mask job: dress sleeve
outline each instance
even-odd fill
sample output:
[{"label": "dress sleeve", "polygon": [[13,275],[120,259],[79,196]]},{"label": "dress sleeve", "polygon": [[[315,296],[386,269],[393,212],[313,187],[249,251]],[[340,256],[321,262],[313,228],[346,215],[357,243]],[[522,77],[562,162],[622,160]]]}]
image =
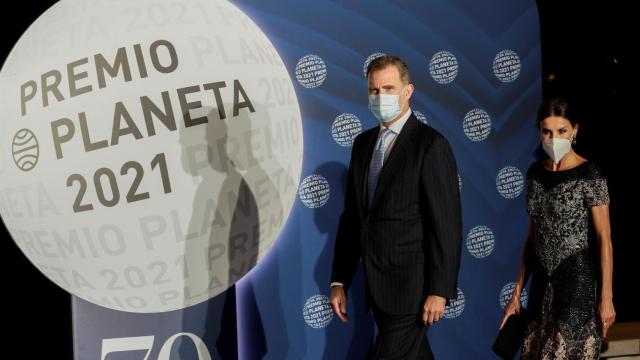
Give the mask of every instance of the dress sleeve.
[{"label": "dress sleeve", "polygon": [[589,169],[589,175],[584,184],[584,201],[586,206],[590,207],[602,205],[608,205],[610,201],[607,182],[598,165],[592,164]]}]

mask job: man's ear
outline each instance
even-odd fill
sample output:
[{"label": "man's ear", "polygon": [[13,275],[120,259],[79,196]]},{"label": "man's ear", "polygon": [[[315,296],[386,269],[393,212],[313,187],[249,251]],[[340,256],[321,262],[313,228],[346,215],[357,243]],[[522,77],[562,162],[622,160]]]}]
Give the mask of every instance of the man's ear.
[{"label": "man's ear", "polygon": [[405,95],[407,100],[410,99],[414,90],[414,85],[410,83],[406,85],[406,87],[405,91],[406,91]]}]

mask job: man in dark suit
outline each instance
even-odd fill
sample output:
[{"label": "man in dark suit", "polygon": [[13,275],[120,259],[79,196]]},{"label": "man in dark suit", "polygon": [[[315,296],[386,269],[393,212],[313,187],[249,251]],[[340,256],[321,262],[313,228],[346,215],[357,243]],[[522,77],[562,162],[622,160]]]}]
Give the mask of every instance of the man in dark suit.
[{"label": "man in dark suit", "polygon": [[381,124],[357,136],[353,144],[347,180],[344,210],[340,218],[335,245],[331,281],[332,292],[331,301],[334,312],[343,321],[347,321],[346,293],[360,260],[364,266],[367,303],[372,307],[379,333],[371,353],[375,359],[434,359],[424,330],[439,320],[443,313],[447,300],[457,297],[457,277],[459,268],[461,239],[461,210],[456,163],[450,145],[440,133],[417,120],[410,108],[409,101],[414,89],[406,63],[398,57],[385,55],[372,61],[368,67],[369,108]]}]

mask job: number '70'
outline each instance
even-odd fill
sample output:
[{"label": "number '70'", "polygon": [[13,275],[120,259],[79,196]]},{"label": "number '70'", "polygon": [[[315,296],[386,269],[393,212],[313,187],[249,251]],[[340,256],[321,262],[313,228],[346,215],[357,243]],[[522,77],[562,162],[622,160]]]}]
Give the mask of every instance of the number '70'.
[{"label": "number '70'", "polygon": [[[143,360],[148,360],[149,356],[154,344],[154,336],[142,336],[138,337],[111,338],[102,340],[102,347],[101,360],[105,360],[108,354],[117,352],[146,350]],[[200,337],[191,333],[182,332],[174,335],[166,340],[160,349],[157,360],[170,360],[171,350],[176,339],[182,336],[190,338],[197,350],[198,360],[212,360],[211,356],[206,346]]]}]

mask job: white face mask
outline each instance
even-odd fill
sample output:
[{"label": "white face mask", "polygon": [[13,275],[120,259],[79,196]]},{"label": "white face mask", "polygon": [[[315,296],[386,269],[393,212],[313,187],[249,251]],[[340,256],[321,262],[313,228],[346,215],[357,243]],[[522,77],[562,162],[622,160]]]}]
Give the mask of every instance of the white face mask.
[{"label": "white face mask", "polygon": [[552,160],[556,164],[570,151],[571,147],[571,139],[555,138],[550,138],[542,141],[542,146],[544,150],[547,154]]},{"label": "white face mask", "polygon": [[401,109],[399,103],[399,95],[381,94],[379,95],[369,95],[369,103],[368,107],[370,110],[378,120],[381,123],[389,121],[395,118],[401,113]]}]

